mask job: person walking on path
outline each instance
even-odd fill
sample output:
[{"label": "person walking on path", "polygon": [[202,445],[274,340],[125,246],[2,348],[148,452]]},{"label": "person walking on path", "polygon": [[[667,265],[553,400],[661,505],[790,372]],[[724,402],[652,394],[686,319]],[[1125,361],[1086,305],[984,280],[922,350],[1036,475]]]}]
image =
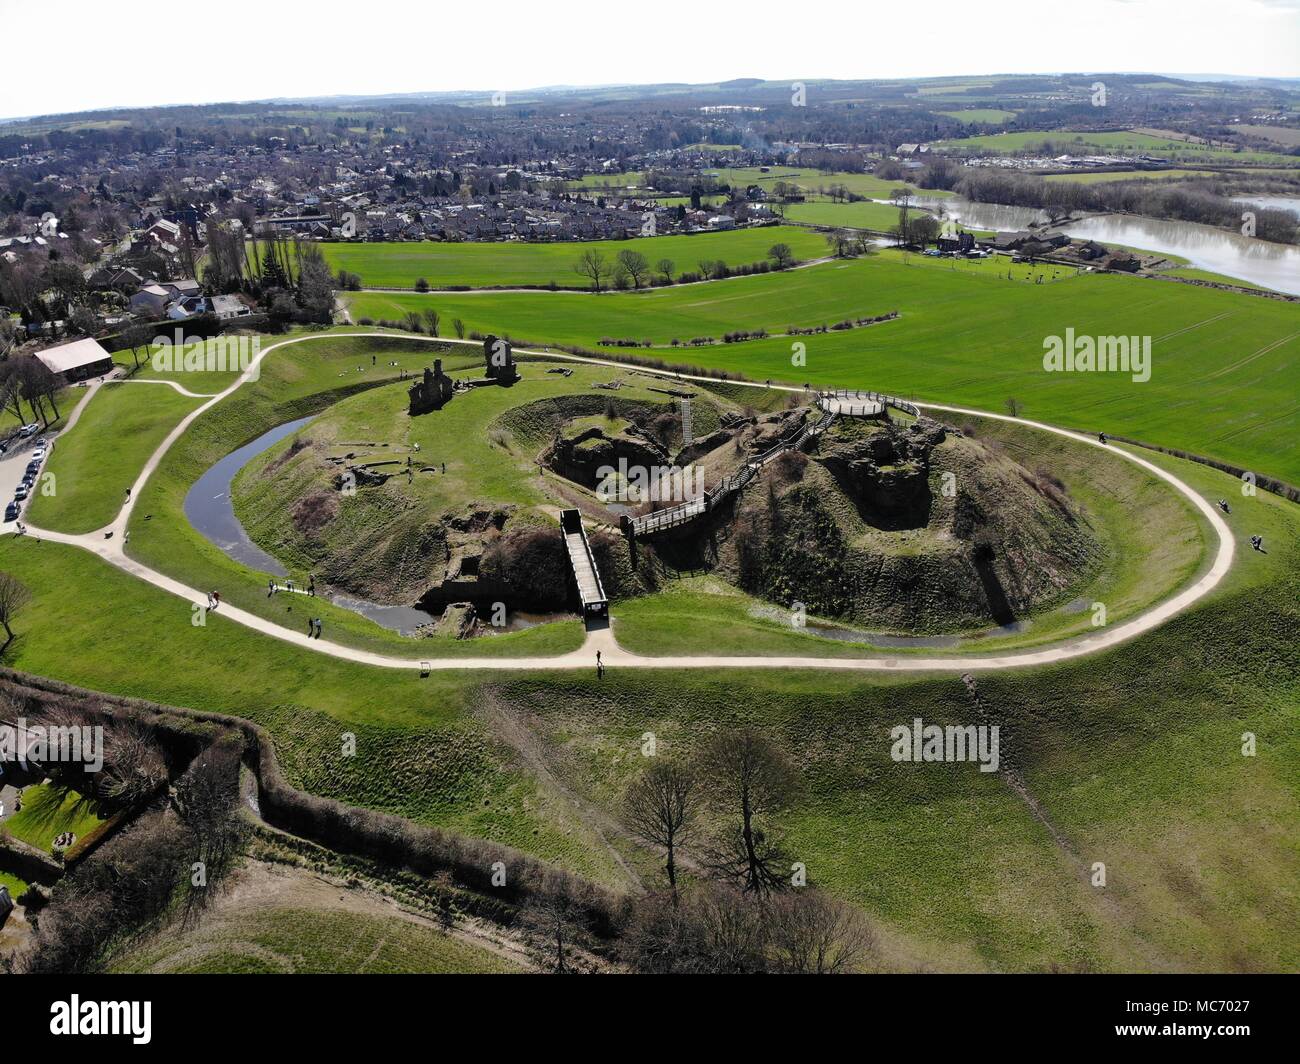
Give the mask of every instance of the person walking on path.
[{"label": "person walking on path", "polygon": [[604,672],[604,668],[601,655],[601,651],[597,650],[596,655],[596,659],[598,679],[603,679]]}]

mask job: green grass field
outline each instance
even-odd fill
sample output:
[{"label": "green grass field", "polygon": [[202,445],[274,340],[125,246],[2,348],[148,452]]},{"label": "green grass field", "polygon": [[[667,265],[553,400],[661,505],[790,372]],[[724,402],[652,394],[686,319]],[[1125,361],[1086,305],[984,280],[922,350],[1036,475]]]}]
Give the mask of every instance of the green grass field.
[{"label": "green grass field", "polygon": [[785,217],[790,221],[816,225],[868,229],[880,232],[889,232],[899,223],[899,208],[892,205],[865,201],[838,203],[827,201],[788,204],[783,208]]},{"label": "green grass field", "polygon": [[943,110],[936,113],[970,124],[1000,124],[1016,117],[1017,112],[992,108],[971,108],[960,110]]},{"label": "green grass field", "polygon": [[[123,504],[125,491],[168,432],[203,400],[186,397],[169,387],[120,384],[104,385],[91,400],[71,432],[60,436],[49,458],[26,514],[32,525],[73,534],[91,532],[111,522]],[[45,492],[47,482],[53,490]]]},{"label": "green grass field", "polygon": [[96,803],[74,792],[64,791],[49,784],[37,784],[24,789],[22,795],[22,808],[0,824],[0,831],[47,853],[51,851],[57,836],[71,831],[79,840],[107,818],[99,814]]},{"label": "green grass field", "polygon": [[478,288],[524,285],[590,288],[590,280],[574,271],[574,266],[587,249],[603,253],[612,268],[619,251],[628,250],[643,254],[652,269],[665,257],[675,263],[674,274],[697,270],[699,261],[725,261],[732,267],[766,260],[768,251],[776,243],[789,243],[797,258],[806,259],[824,254],[823,238],[793,227],[775,227],[616,241],[539,243],[322,243],[320,247],[331,269],[358,273],[364,286],[412,288],[421,276],[434,288],[458,285]]},{"label": "green grass field", "polygon": [[[1212,456],[1295,482],[1300,481],[1300,441],[1279,429],[1294,421],[1300,404],[1289,382],[1300,347],[1300,313],[1293,304],[1127,276],[1075,274],[1066,267],[1020,267],[1009,281],[1005,258],[960,265],[887,250],[868,258],[704,285],[595,297],[521,293],[426,297],[365,293],[350,297],[354,315],[390,318],[431,303],[447,318],[459,316],[473,329],[508,335],[520,342],[573,344],[595,350],[601,336],[645,338],[666,349],[652,355],[763,380],[870,388],[1001,412],[1008,397],[1019,399],[1025,416],[1080,429],[1110,432]],[[1042,367],[1044,338],[1064,335],[1068,327],[1078,335],[1152,337],[1152,378],[1141,385],[1118,373],[1046,373]],[[671,348],[670,341],[763,327],[774,333],[897,309],[902,317],[882,325],[826,334],[684,349]],[[805,343],[806,365],[792,365],[792,342]],[[1052,284],[1021,280],[1041,276]]]},{"label": "green grass field", "polygon": [[1278,165],[1296,165],[1293,157],[1276,152],[1238,151],[1128,130],[1113,132],[1077,132],[1065,130],[989,134],[939,142],[936,146],[977,150],[1007,154],[1036,149],[1047,142],[1057,152],[1076,152],[1081,150],[1127,154],[1143,153],[1176,161],[1214,162],[1230,164],[1263,163]]}]

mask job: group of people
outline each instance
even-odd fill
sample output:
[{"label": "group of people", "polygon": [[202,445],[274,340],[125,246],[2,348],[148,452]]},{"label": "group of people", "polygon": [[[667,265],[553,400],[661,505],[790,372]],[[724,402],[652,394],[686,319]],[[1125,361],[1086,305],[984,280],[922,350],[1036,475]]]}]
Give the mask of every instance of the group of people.
[{"label": "group of people", "polygon": [[320,617],[309,618],[308,627],[308,634],[309,638],[313,637],[320,638],[321,634],[322,622]]},{"label": "group of people", "polygon": [[220,593],[214,590],[209,592],[207,595],[207,603],[208,609],[213,610],[219,607],[221,599]]},{"label": "group of people", "polygon": [[[306,594],[311,597],[315,597],[316,593],[314,578],[314,574],[309,574],[308,584],[305,590]],[[268,579],[268,598],[281,589],[274,578]],[[293,579],[286,579],[284,590],[290,593],[297,591]]]},{"label": "group of people", "polygon": [[[1250,540],[1253,549],[1258,552],[1267,553],[1263,547],[1263,537],[1260,535],[1251,535]],[[1230,505],[1225,498],[1221,498],[1216,502],[1222,513],[1230,515],[1232,512]]]}]

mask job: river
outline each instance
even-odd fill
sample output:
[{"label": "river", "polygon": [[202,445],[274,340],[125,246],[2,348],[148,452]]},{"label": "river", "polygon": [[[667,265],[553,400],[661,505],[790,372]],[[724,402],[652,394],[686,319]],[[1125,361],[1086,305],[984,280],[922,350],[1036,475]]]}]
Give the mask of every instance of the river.
[{"label": "river", "polygon": [[[1075,219],[1057,228],[1071,238],[1094,239],[1104,244],[1119,245],[1185,258],[1190,266],[1290,294],[1300,294],[1300,247],[1249,238],[1235,232],[1194,223],[1125,215],[1097,214]],[[1046,212],[1035,209],[974,202],[958,197],[943,199],[920,197],[915,203],[975,229],[1010,231],[1025,229],[1048,220]],[[1281,196],[1242,197],[1241,202],[1300,213],[1300,198]]]}]

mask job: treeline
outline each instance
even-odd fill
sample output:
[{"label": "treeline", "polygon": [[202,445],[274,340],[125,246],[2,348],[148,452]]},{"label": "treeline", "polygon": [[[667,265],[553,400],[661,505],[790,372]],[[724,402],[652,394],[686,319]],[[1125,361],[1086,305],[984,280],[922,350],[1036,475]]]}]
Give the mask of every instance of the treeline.
[{"label": "treeline", "polygon": [[[1021,173],[990,169],[968,169],[957,185],[958,192],[974,201],[1038,208],[1060,216],[1073,211],[1116,212],[1197,223],[1241,231],[1243,223],[1242,214],[1247,208],[1219,193],[1215,186],[1194,187],[1182,182],[1140,181],[1087,184],[1067,181],[1051,181]],[[1249,207],[1255,216],[1255,237],[1281,243],[1296,243],[1300,234],[1300,221],[1291,212]]]}]

